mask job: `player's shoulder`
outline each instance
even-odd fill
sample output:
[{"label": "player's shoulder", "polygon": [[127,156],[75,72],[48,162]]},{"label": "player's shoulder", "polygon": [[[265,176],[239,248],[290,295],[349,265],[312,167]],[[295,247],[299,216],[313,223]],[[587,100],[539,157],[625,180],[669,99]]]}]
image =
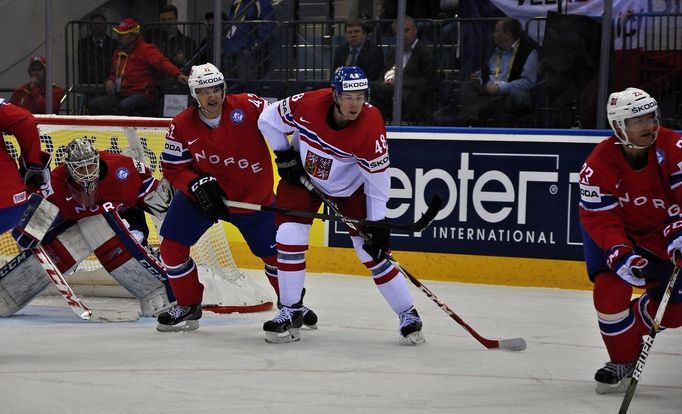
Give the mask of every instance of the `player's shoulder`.
[{"label": "player's shoulder", "polygon": [[615,136],[611,136],[604,140],[597,144],[597,145],[589,155],[586,162],[602,162],[614,157],[614,154],[619,151],[619,144],[618,140]]},{"label": "player's shoulder", "polygon": [[198,110],[195,104],[191,104],[190,106],[179,113],[172,119],[172,123],[176,125],[183,125],[190,121],[195,119],[198,115]]},{"label": "player's shoulder", "polygon": [[364,121],[370,124],[380,126],[381,128],[385,128],[384,124],[384,120],[379,109],[375,106],[370,104],[371,103],[366,103],[363,108],[362,112]]}]

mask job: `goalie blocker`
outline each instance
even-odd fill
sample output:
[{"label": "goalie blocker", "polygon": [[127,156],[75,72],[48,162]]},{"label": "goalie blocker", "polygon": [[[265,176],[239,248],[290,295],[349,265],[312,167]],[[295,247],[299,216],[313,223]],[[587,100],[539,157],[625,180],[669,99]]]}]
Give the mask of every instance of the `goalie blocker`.
[{"label": "goalie blocker", "polygon": [[[138,243],[128,230],[125,221],[115,212],[108,212],[101,215],[84,218],[66,228],[57,228],[49,232],[42,246],[63,274],[71,273],[79,263],[93,253],[97,256],[105,270],[122,286],[140,301],[140,308],[144,316],[155,316],[171,307],[175,299],[167,282],[164,268],[145,248]],[[8,316],[17,312],[45,289],[51,282],[44,269],[30,251],[24,250],[0,269],[0,316]]]}]

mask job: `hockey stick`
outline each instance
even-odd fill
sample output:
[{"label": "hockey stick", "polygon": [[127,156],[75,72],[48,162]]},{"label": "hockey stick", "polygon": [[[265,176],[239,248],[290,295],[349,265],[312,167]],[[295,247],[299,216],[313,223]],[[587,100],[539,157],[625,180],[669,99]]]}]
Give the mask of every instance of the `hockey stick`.
[{"label": "hockey stick", "polygon": [[[433,301],[447,314],[466,330],[478,341],[488,349],[504,349],[512,351],[523,351],[526,347],[526,343],[524,339],[520,337],[500,340],[488,339],[479,334],[441,300],[426,286],[397,262],[390,254],[384,253],[385,258],[392,264],[398,268],[405,276],[408,279],[428,297]],[[343,216],[334,203],[305,177],[301,177],[301,181],[303,185],[318,196],[333,213],[342,218]],[[358,232],[361,237],[367,240],[367,235],[359,229],[353,223],[343,220],[348,227]],[[433,214],[435,218],[437,211]]]},{"label": "hockey stick", "polygon": [[140,317],[137,312],[130,311],[96,310],[93,312],[72,289],[62,274],[42,246],[39,245],[31,249],[34,256],[45,271],[58,292],[63,296],[71,310],[80,318],[84,320],[108,322],[135,321]]},{"label": "hockey stick", "polygon": [[249,210],[274,212],[293,216],[314,218],[331,221],[343,222],[350,225],[373,225],[373,226],[409,232],[421,232],[430,224],[439,210],[442,204],[442,200],[439,195],[435,195],[429,204],[426,212],[422,214],[421,218],[412,224],[402,224],[379,221],[372,221],[361,219],[356,219],[338,215],[333,215],[296,210],[285,208],[255,204],[229,200],[224,200],[224,203],[227,207],[238,208]]},{"label": "hockey stick", "polygon": [[642,349],[639,356],[623,401],[619,410],[619,414],[623,414],[627,413],[631,401],[633,397],[647,359],[655,338],[660,329],[660,325],[670,298],[681,267],[675,266],[674,270],[671,276],[660,303],[648,335],[644,339]]}]

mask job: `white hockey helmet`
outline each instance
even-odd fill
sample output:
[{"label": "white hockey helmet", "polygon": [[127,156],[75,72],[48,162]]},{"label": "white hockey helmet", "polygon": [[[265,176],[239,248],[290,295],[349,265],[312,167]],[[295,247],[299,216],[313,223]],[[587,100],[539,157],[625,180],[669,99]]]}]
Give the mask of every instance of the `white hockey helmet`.
[{"label": "white hockey helmet", "polygon": [[[654,119],[657,124],[659,120],[658,106],[657,101],[646,92],[637,88],[630,87],[622,91],[613,93],[609,96],[607,106],[607,116],[609,123],[615,134],[622,144],[632,148],[647,148],[633,144],[629,139],[626,132],[626,120],[632,118],[651,113],[654,113]],[[658,129],[654,133],[654,143]]]},{"label": "white hockey helmet", "polygon": [[192,97],[198,102],[198,98],[196,93],[196,89],[214,86],[221,86],[225,91],[225,83],[223,74],[211,63],[206,63],[204,64],[192,66],[190,74],[188,78],[188,84],[190,91]]}]

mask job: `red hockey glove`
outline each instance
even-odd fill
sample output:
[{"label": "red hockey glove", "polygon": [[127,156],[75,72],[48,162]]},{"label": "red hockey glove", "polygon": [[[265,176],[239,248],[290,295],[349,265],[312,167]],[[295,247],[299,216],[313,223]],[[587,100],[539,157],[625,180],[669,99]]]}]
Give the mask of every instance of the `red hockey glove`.
[{"label": "red hockey glove", "polygon": [[664,228],[663,232],[667,245],[667,251],[671,257],[672,262],[677,266],[682,266],[682,217],[671,218],[672,221]]},{"label": "red hockey glove", "polygon": [[608,250],[607,264],[613,271],[617,273],[619,277],[629,284],[638,287],[642,287],[647,283],[648,279],[656,279],[647,267],[648,263],[646,259],[635,253],[632,247],[627,245],[616,245]]}]

